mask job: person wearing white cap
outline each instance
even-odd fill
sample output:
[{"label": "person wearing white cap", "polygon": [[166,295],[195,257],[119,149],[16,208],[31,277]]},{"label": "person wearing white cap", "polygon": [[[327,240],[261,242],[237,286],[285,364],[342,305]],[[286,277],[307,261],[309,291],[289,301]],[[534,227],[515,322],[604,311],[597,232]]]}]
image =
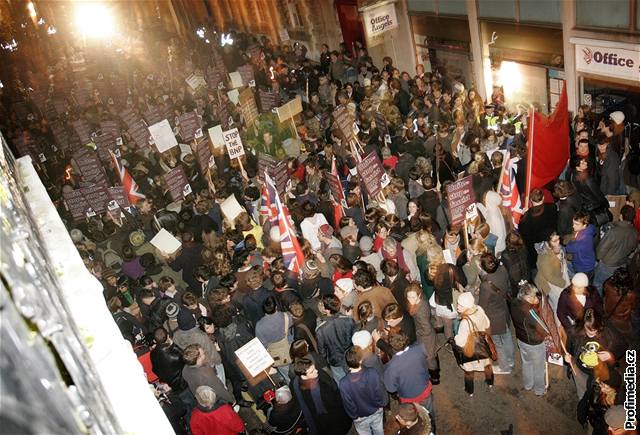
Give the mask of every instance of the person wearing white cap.
[{"label": "person wearing white cap", "polygon": [[376,354],[373,343],[373,338],[370,332],[366,330],[361,330],[354,333],[352,337],[352,345],[359,347],[362,353],[362,359],[361,363],[363,367],[367,367],[375,369],[382,377],[384,373],[384,367],[380,357]]},{"label": "person wearing white cap", "polygon": [[567,330],[577,323],[583,320],[584,314],[587,309],[592,308],[600,314],[602,313],[602,299],[594,287],[589,285],[589,277],[584,273],[576,273],[571,280],[571,285],[564,289],[560,295],[556,313],[559,320],[563,327]]},{"label": "person wearing white cap", "polygon": [[[490,328],[490,321],[481,306],[476,306],[472,292],[464,292],[458,297],[457,304],[457,311],[461,317],[458,333],[454,336],[455,345],[464,348],[468,339],[474,339],[471,333],[473,331],[484,332]],[[487,358],[464,363],[461,367],[464,371],[464,388],[469,397],[473,397],[474,389],[474,372],[478,371],[484,372],[485,378],[485,382],[491,390],[493,386],[494,378],[491,359]]]}]

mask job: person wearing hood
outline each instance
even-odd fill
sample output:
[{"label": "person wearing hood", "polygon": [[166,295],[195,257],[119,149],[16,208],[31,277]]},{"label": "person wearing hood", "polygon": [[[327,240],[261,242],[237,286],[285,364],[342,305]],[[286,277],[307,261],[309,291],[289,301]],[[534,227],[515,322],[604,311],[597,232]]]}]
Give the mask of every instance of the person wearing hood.
[{"label": "person wearing hood", "polygon": [[197,401],[197,405],[192,414],[190,422],[191,433],[194,435],[235,435],[243,432],[245,428],[243,420],[240,417],[231,407],[228,403],[221,403],[217,400],[217,396],[213,388],[206,386],[201,386],[196,389],[195,396]]},{"label": "person wearing hood", "polygon": [[495,255],[499,256],[506,247],[506,227],[504,219],[500,209],[502,199],[500,195],[493,191],[488,191],[485,195],[483,203],[477,203],[478,208],[481,212],[490,228],[490,233],[498,237],[497,238],[495,249]]}]

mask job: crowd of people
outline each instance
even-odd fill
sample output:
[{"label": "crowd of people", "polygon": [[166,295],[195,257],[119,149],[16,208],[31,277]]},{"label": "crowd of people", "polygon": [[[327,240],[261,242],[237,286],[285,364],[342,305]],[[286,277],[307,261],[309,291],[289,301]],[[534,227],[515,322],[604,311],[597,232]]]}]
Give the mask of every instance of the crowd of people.
[{"label": "crowd of people", "polygon": [[[105,302],[123,336],[130,343],[177,434],[234,434],[247,429],[237,411],[253,407],[267,423],[254,433],[302,434],[345,434],[353,428],[359,434],[436,434],[438,411],[434,401],[441,380],[439,350],[452,349],[463,373],[458,382],[472,401],[476,386],[473,375],[480,371],[488,389],[493,388],[494,376],[514,374],[518,349],[525,392],[518,400],[543,400],[548,387],[545,377],[547,359],[557,353],[575,383],[579,404],[578,420],[600,435],[623,426],[625,351],[637,348],[640,326],[637,295],[640,288],[640,196],[637,167],[630,163],[639,143],[625,139],[621,111],[599,120],[586,106],[580,108],[572,125],[572,138],[558,138],[558,146],[570,146],[571,158],[565,172],[547,186],[525,195],[527,113],[509,111],[498,88],[487,102],[460,77],[451,76],[442,65],[429,73],[419,64],[414,74],[396,69],[390,57],[377,67],[363,46],[335,51],[324,45],[318,62],[310,61],[302,44],[275,46],[267,39],[232,32],[233,45],[219,48],[170,44],[170,68],[130,57],[123,68],[90,76],[96,85],[88,105],[80,108],[71,97],[75,77],[91,75],[92,69],[72,72],[80,53],[68,51],[46,71],[36,71],[3,90],[3,99],[42,89],[66,101],[57,120],[70,130],[71,123],[82,119],[98,130],[101,121],[116,120],[125,107],[142,113],[152,104],[168,104],[176,117],[196,109],[205,130],[221,123],[221,112],[232,116],[229,127],[250,130],[237,106],[216,89],[193,93],[183,79],[195,71],[205,71],[212,61],[211,50],[219,51],[229,72],[246,63],[253,68],[256,88],[276,92],[283,103],[298,95],[305,101],[297,123],[302,152],[287,156],[287,187],[280,199],[289,210],[304,259],[295,273],[282,255],[280,226],[265,211],[257,156],[248,148],[241,166],[218,154],[208,174],[202,174],[188,145],[160,153],[152,147],[140,148],[126,132],[118,148],[121,160],[144,197],[129,206],[78,221],[71,217],[62,193],[84,186],[70,163],[71,151],[45,148],[37,167],[88,269],[103,284]],[[1,129],[10,142],[28,133],[36,143],[59,143],[49,127],[53,121],[34,109],[24,118],[7,103]],[[452,224],[445,188],[456,180],[471,174],[479,215],[464,225]],[[527,207],[517,227],[499,192],[504,149],[517,159],[517,184]],[[355,168],[358,160],[373,151],[378,154],[390,179],[381,196],[369,197]],[[276,362],[264,376],[251,377],[234,353],[256,337]],[[173,201],[163,175],[178,166],[184,167],[193,191],[181,201]],[[164,256],[149,243],[162,227],[182,243],[178,252]],[[337,106],[345,108],[358,126],[353,147],[331,116]],[[344,191],[344,203],[335,200],[325,174],[334,166]],[[232,194],[245,210],[231,222],[220,205]],[[614,220],[606,195],[628,195]],[[121,180],[110,162],[103,168],[114,186]],[[257,46],[261,56],[248,54]],[[113,88],[126,85],[122,94]]]}]

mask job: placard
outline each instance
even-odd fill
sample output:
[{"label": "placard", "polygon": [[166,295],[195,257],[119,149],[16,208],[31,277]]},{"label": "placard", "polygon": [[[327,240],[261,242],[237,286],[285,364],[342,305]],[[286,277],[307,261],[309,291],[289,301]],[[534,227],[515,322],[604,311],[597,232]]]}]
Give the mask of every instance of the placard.
[{"label": "placard", "polygon": [[92,134],[91,128],[87,122],[83,120],[79,120],[72,123],[73,128],[78,137],[83,145],[89,143],[91,140],[91,132]]},{"label": "placard", "polygon": [[326,179],[333,197],[336,202],[346,208],[346,200],[345,202],[343,187],[339,179],[336,175],[331,173],[326,170],[324,174]]},{"label": "placard", "polygon": [[162,121],[165,117],[161,107],[157,106],[151,106],[148,111],[143,112],[143,117],[148,125],[153,125],[158,123]]},{"label": "placard", "polygon": [[222,127],[221,125],[217,125],[208,129],[208,133],[212,144],[214,148],[220,148],[225,145]]},{"label": "placard", "polygon": [[198,74],[191,74],[190,76],[185,79],[185,81],[194,92],[198,91],[201,88],[205,88],[207,85],[207,83],[202,75]]},{"label": "placard", "polygon": [[173,133],[173,131],[167,119],[165,119],[157,123],[148,127],[149,132],[154,140],[155,145],[159,152],[164,152],[178,145],[178,143]]},{"label": "placard", "polygon": [[278,160],[274,157],[265,153],[259,152],[258,155],[258,178],[260,182],[265,183],[265,171],[273,179],[273,172],[277,164]]},{"label": "placard", "polygon": [[342,105],[338,105],[333,112],[333,116],[335,121],[338,125],[339,129],[343,135],[344,139],[348,142],[354,139],[353,124],[354,120],[346,108]]},{"label": "placard", "polygon": [[281,42],[283,42],[290,41],[290,37],[288,33],[288,31],[285,27],[281,27],[279,30],[279,35]]},{"label": "placard", "polygon": [[383,186],[383,178],[388,178],[383,166],[378,156],[375,152],[370,152],[361,162],[357,164],[357,171],[361,178],[369,196],[374,197],[378,195],[382,190]]},{"label": "placard", "polygon": [[232,194],[223,201],[220,206],[222,212],[225,218],[233,225],[235,220],[237,216],[246,211],[240,204],[237,200],[234,194]]},{"label": "placard", "polygon": [[139,149],[143,150],[149,147],[151,136],[147,127],[147,125],[140,118],[128,131],[135,144]]},{"label": "placard", "polygon": [[111,156],[109,151],[113,151],[117,148],[116,139],[112,135],[110,131],[103,130],[102,134],[97,135],[93,138],[93,142],[95,143],[98,156],[102,162],[106,162],[111,160]]},{"label": "placard", "polygon": [[274,364],[274,360],[262,344],[258,338],[254,338],[234,352],[238,359],[246,369],[251,376],[255,377],[269,368]]},{"label": "placard", "polygon": [[250,82],[255,81],[254,71],[252,65],[248,64],[241,66],[237,68],[237,72],[240,74],[242,81],[243,85],[248,86],[249,86]]},{"label": "placard", "polygon": [[243,86],[243,83],[241,74],[237,71],[229,73],[229,75],[232,89],[233,88],[238,88]]},{"label": "placard", "polygon": [[261,110],[263,113],[271,111],[274,108],[278,106],[280,99],[279,94],[275,92],[259,90],[258,92]]},{"label": "placard", "polygon": [[203,176],[206,174],[209,169],[213,156],[210,145],[210,139],[206,137],[203,137],[196,140],[195,148],[194,153],[198,162],[199,167],[200,171]]},{"label": "placard", "polygon": [[235,105],[237,105],[239,102],[239,90],[237,89],[233,89],[229,91],[228,90],[227,95],[228,97],[231,102]]},{"label": "placard", "polygon": [[182,166],[178,166],[162,176],[169,190],[172,201],[181,201],[186,196],[192,192],[190,184]]},{"label": "placard", "polygon": [[108,183],[105,171],[103,166],[95,151],[89,147],[85,146],[81,146],[73,155],[72,158],[79,171],[79,176],[81,183],[86,185],[90,184],[107,185]]},{"label": "placard", "polygon": [[475,195],[473,189],[472,176],[470,175],[448,185],[446,190],[450,223],[455,225],[464,222],[467,210],[470,205],[475,202]]},{"label": "placard", "polygon": [[107,205],[112,199],[109,191],[105,185],[93,185],[81,189],[85,199],[87,202],[89,207],[97,214],[104,214],[107,210]]},{"label": "placard", "polygon": [[238,158],[244,155],[245,153],[241,138],[237,128],[232,129],[223,132],[224,142],[226,146],[228,154],[231,159]]},{"label": "placard", "polygon": [[118,122],[110,120],[100,121],[100,129],[103,134],[110,134],[114,138],[121,137],[121,131]]},{"label": "placard", "polygon": [[160,251],[161,254],[165,256],[169,256],[175,253],[181,246],[181,242],[164,228],[161,228],[159,232],[154,236],[150,242],[150,244]]},{"label": "placard", "polygon": [[179,116],[178,121],[179,123],[180,135],[183,141],[190,142],[194,140],[198,131],[201,130],[202,126],[201,120],[196,111],[192,111],[183,114]]},{"label": "placard", "polygon": [[83,221],[86,217],[86,212],[89,207],[88,203],[84,197],[80,189],[76,189],[71,191],[63,191],[63,199],[75,223]]},{"label": "placard", "polygon": [[115,201],[120,208],[124,209],[130,207],[130,203],[127,195],[124,190],[125,189],[121,186],[108,187],[108,189],[110,198]]},{"label": "placard", "polygon": [[240,109],[245,121],[245,125],[249,126],[254,124],[255,120],[259,117],[259,112],[255,100],[253,92],[250,88],[246,88],[239,94]]},{"label": "placard", "polygon": [[297,114],[302,112],[302,101],[300,96],[296,96],[296,97],[283,105],[277,108],[276,111],[280,122],[283,122],[294,117]]}]

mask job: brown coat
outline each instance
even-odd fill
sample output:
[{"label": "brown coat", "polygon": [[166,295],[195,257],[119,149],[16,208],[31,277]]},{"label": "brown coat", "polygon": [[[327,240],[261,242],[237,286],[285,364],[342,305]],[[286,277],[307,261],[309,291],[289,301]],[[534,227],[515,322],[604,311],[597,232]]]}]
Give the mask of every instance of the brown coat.
[{"label": "brown coat", "polygon": [[546,250],[538,255],[537,264],[537,273],[534,280],[537,287],[546,295],[548,295],[550,291],[549,283],[561,288],[565,287],[569,284],[565,281],[562,273],[560,261],[554,253],[546,249]]},{"label": "brown coat", "polygon": [[356,321],[359,321],[357,310],[358,305],[366,300],[372,303],[374,317],[382,318],[382,311],[389,303],[398,303],[389,288],[381,286],[373,286],[370,290],[362,292],[358,292],[353,311],[353,316]]}]

